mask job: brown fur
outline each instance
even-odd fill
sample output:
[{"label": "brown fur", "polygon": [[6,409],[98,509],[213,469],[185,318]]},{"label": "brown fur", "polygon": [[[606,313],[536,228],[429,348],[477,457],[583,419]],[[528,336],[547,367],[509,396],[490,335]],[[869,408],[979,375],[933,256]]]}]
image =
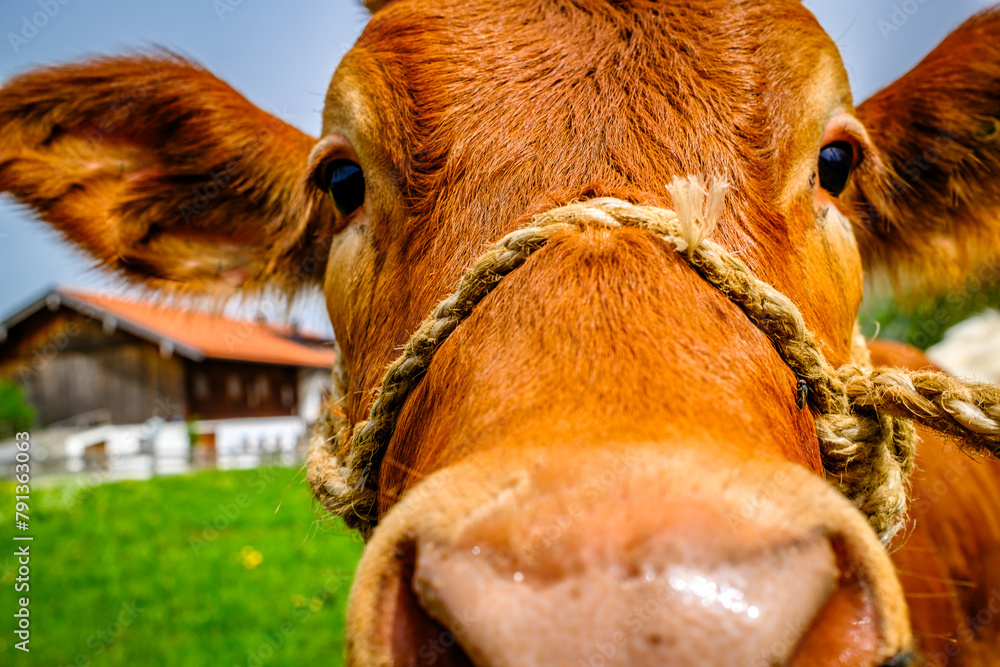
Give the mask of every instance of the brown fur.
[{"label": "brown fur", "polygon": [[[800,304],[810,325],[828,345],[832,364],[848,359],[850,330],[861,290],[855,260],[835,247],[838,242],[788,221],[814,218],[809,188],[797,187],[794,200],[781,209],[774,202],[795,175],[769,168],[772,163],[814,158],[826,120],[816,123],[806,151],[784,128],[790,119],[771,117],[780,109],[767,100],[801,97],[811,85],[810,77],[792,78],[787,72],[813,72],[833,46],[804,12],[744,3],[704,14],[714,33],[731,51],[705,49],[693,24],[688,10],[663,3],[639,2],[628,13],[599,2],[561,14],[558,4],[507,3],[503,12],[486,21],[484,8],[397,3],[377,14],[334,78],[325,112],[324,134],[335,128],[372,153],[372,196],[368,214],[380,223],[372,231],[375,248],[386,256],[370,289],[374,302],[360,311],[332,312],[336,330],[366,332],[366,336],[340,336],[356,392],[374,387],[393,350],[489,242],[516,228],[529,213],[587,193],[610,193],[652,203],[670,202],[665,189],[674,174],[703,173],[725,177],[732,185],[728,208],[716,238],[739,255],[763,279],[779,287]],[[839,280],[820,279],[808,269],[819,262]],[[347,413],[359,419],[368,400],[351,401]],[[363,81],[364,109],[355,108],[355,88]],[[486,70],[481,67],[480,52],[497,54]],[[764,26],[767,36],[760,42],[747,25]],[[502,91],[506,103],[498,107],[488,90]],[[389,84],[404,81],[406,90],[393,90]],[[365,348],[354,351],[354,340],[364,340]],[[401,284],[409,291],[405,300],[397,290]]]},{"label": "brown fur", "polygon": [[[157,286],[183,280],[190,291],[228,290],[231,284],[295,286],[322,276],[347,375],[346,414],[351,423],[363,419],[382,371],[415,327],[485,247],[538,212],[575,198],[609,194],[644,203],[670,205],[666,185],[677,175],[722,176],[733,186],[715,238],[796,303],[834,366],[846,362],[861,291],[861,264],[928,258],[941,247],[963,248],[954,232],[998,246],[993,224],[995,157],[978,134],[995,114],[997,12],[974,19],[908,77],[854,112],[845,75],[833,44],[799,2],[737,2],[401,0],[384,4],[335,74],[327,97],[321,145],[261,111],[207,72],[169,55],[103,60],[25,74],[0,89],[0,189],[11,191],[101,261]],[[504,479],[543,504],[581,479],[612,448],[658,453],[664,473],[643,496],[657,512],[605,516],[620,544],[663,517],[691,479],[726,479],[725,502],[738,503],[772,469],[820,470],[812,417],[795,406],[795,378],[760,332],[663,245],[640,231],[574,233],[554,240],[492,293],[446,343],[404,411],[380,475],[380,509],[392,528],[377,531],[352,598],[350,661],[365,665],[412,658],[418,637],[441,630],[407,586],[421,534],[501,535],[472,521],[482,502],[516,516]],[[803,647],[821,647],[795,664],[813,664],[846,641],[836,628],[866,603],[877,627],[847,650],[855,664],[875,664],[904,647],[909,633],[906,608],[890,563],[854,509],[811,474],[778,493],[768,530],[718,530],[719,541],[736,552],[750,541],[763,549],[819,531],[839,545],[844,595]],[[915,633],[929,651],[945,650],[941,634],[961,641],[959,664],[973,665],[997,645],[995,626],[966,637],[951,624],[983,603],[997,577],[995,530],[986,517],[997,488],[985,465],[969,489],[937,498],[898,555]],[[353,159],[365,169],[366,205],[345,220],[315,185],[314,175],[333,159]],[[863,156],[851,187],[836,201],[815,183],[816,153],[833,139],[853,142]],[[907,159],[944,131],[949,138],[917,187],[891,190]],[[186,224],[180,209],[230,163],[238,176]],[[511,519],[507,556],[514,559],[524,537]],[[915,483],[918,502],[934,479],[930,470]],[[924,589],[949,600],[947,608],[922,602]],[[584,532],[568,560],[600,537]],[[464,470],[461,491],[439,483]],[[920,562],[919,549],[934,549],[934,564]],[[927,466],[945,462],[929,452]]]}]

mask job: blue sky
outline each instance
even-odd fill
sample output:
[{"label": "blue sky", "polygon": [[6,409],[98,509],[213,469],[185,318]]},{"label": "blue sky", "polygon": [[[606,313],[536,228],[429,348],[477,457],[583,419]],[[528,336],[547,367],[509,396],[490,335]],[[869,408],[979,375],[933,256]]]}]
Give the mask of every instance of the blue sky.
[{"label": "blue sky", "polygon": [[[171,0],[1,0],[0,5],[0,82],[33,66],[63,62],[95,54],[117,53],[156,45],[168,48],[202,63],[264,109],[314,135],[318,134],[323,94],[337,63],[363,29],[368,16],[359,0]],[[805,5],[811,9],[840,46],[858,102],[904,73],[965,18],[992,3],[980,0],[806,0]],[[118,285],[114,277],[90,268],[90,261],[9,199],[0,199],[0,320],[56,282],[92,288],[107,288]],[[294,317],[310,326],[330,332],[321,302],[313,297],[296,306]]]}]

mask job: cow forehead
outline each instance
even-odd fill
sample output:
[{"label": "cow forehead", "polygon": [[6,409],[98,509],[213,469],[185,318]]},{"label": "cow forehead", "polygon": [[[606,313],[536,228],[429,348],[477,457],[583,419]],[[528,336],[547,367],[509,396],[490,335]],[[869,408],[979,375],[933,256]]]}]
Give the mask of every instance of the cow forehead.
[{"label": "cow forehead", "polygon": [[332,82],[324,116],[324,131],[341,130],[387,164],[416,201],[434,195],[471,171],[494,180],[501,174],[552,189],[596,182],[622,187],[646,187],[676,173],[715,173],[741,185],[780,189],[781,168],[800,153],[803,136],[815,142],[831,115],[851,107],[849,87],[835,47],[809,12],[797,2],[605,2],[598,0],[499,3],[403,0],[376,14]]}]

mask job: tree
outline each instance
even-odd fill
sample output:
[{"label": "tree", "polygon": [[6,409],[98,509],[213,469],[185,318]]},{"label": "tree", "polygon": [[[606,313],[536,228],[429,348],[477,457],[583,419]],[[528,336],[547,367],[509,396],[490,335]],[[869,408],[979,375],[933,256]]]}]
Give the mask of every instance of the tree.
[{"label": "tree", "polygon": [[22,386],[10,381],[0,380],[0,438],[12,437],[15,433],[27,430],[34,423],[35,411],[33,407],[27,403]]}]

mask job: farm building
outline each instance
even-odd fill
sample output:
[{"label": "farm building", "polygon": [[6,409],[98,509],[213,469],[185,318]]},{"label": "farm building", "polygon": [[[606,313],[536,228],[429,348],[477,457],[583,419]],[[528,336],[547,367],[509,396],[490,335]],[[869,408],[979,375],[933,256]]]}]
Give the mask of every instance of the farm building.
[{"label": "farm building", "polygon": [[165,447],[184,459],[192,436],[201,458],[214,462],[226,457],[245,457],[268,448],[292,451],[317,415],[335,357],[332,343],[290,327],[280,327],[59,286],[0,323],[0,378],[20,383],[37,412],[36,427],[59,435],[55,450],[70,460],[69,469],[80,466],[75,457],[106,458],[124,450],[154,454]]}]

